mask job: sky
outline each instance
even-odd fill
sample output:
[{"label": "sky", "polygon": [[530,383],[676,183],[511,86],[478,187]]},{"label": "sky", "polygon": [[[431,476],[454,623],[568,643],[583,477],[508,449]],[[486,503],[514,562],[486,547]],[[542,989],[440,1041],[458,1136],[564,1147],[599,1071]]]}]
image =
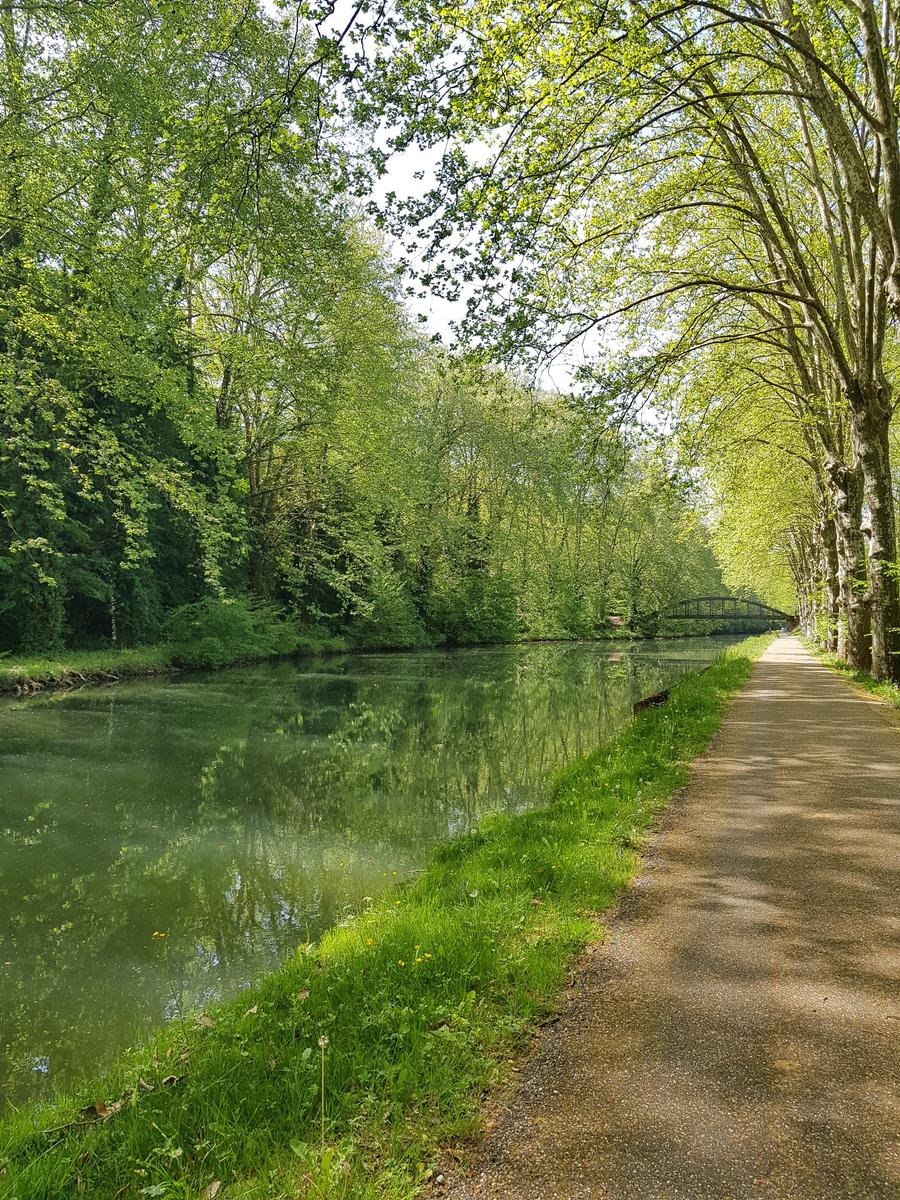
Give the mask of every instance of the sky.
[{"label": "sky", "polygon": [[[440,151],[436,149],[428,152],[414,146],[404,152],[395,154],[389,158],[385,175],[376,182],[371,197],[378,206],[387,207],[389,194],[394,194],[399,202],[424,195],[433,184]],[[430,335],[437,335],[446,346],[454,343],[454,324],[464,316],[468,299],[473,293],[470,285],[457,302],[432,293],[424,297],[417,295],[421,290],[415,279],[415,268],[422,265],[421,255],[410,259],[412,271],[407,272],[403,283],[412,287],[414,294],[407,297],[407,308],[414,320],[422,319],[422,328]],[[536,381],[540,386],[555,390],[566,390],[571,384],[575,369],[585,360],[590,347],[574,343],[565,354],[542,368]],[[322,33],[336,35],[345,29],[356,8],[357,0],[337,0],[330,20],[322,26]],[[384,233],[386,248],[397,260],[408,256],[403,245],[390,234]],[[262,0],[265,7],[274,14],[277,10],[276,0]]]},{"label": "sky", "polygon": [[[427,152],[414,147],[389,159],[385,175],[377,182],[371,198],[384,207],[390,194],[395,194],[399,201],[423,195],[432,185],[439,151]],[[453,324],[464,316],[468,299],[472,294],[472,285],[467,285],[459,301],[450,301],[431,292],[426,298],[411,296],[407,306],[414,317],[424,316],[424,327],[429,334],[437,334],[445,344],[451,345],[454,339]],[[537,381],[541,386],[554,390],[566,390],[571,384],[575,370],[586,358],[592,347],[585,343],[574,343],[566,353],[541,368]],[[389,250],[399,259],[404,253],[404,247],[395,239],[387,234],[386,241]],[[406,282],[415,284],[415,268],[422,265],[421,254],[410,258],[412,273],[407,273]]]}]

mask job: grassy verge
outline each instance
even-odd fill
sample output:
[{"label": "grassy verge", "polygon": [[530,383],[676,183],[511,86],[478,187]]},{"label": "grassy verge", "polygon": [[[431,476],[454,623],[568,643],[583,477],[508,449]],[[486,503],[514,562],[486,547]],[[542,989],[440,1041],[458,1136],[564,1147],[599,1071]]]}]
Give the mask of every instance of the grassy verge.
[{"label": "grassy verge", "polygon": [[747,678],[753,660],[771,639],[762,636],[731,648],[704,673],[679,680],[665,706],[645,711],[615,741],[564,769],[555,779],[545,810],[486,819],[475,834],[446,845],[417,880],[297,953],[288,963],[233,1002],[171,1025],[102,1078],[88,1082],[53,1104],[12,1113],[0,1127],[0,1196],[22,1200],[146,1197],[239,1200],[407,1198],[417,1193],[441,1147],[476,1130],[480,1098],[538,1022],[557,1005],[571,957],[597,934],[595,918],[635,876],[643,834],[716,730],[727,702]]},{"label": "grassy verge", "polygon": [[[75,687],[86,683],[109,682],[130,677],[147,676],[186,668],[175,646],[163,644],[121,650],[63,651],[58,656],[42,655],[25,658],[0,658],[0,692],[22,694],[50,687]],[[320,653],[349,649],[345,639],[312,635],[298,635],[296,649],[291,653]],[[233,656],[226,665],[252,661],[259,656],[249,655],[236,648]]]},{"label": "grassy verge", "polygon": [[823,651],[811,641],[804,639],[806,646],[823,664],[849,682],[876,696],[892,706],[900,708],[900,685],[878,681],[869,674],[855,669],[832,653]]}]

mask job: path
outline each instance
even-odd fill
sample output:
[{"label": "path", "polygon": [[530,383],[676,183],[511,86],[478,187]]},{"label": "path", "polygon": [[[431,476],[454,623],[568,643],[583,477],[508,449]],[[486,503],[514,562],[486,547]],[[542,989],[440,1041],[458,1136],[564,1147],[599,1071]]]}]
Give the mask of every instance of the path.
[{"label": "path", "polygon": [[900,1197],[900,1033],[897,869],[900,863],[900,726],[885,708],[858,694],[812,659],[795,639],[784,639],[768,649],[665,823],[646,874],[625,903],[608,940],[579,976],[572,1004],[556,1026],[548,1030],[489,1134],[469,1179],[448,1188],[453,1200],[876,1200]]}]

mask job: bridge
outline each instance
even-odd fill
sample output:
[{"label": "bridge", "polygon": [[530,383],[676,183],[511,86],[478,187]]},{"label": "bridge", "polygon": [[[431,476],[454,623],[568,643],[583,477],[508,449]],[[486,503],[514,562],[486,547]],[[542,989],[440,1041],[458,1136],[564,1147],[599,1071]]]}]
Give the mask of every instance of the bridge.
[{"label": "bridge", "polygon": [[792,626],[796,624],[796,617],[761,602],[728,596],[698,596],[676,602],[650,615],[648,620],[691,620],[714,621],[731,619],[772,622]]}]

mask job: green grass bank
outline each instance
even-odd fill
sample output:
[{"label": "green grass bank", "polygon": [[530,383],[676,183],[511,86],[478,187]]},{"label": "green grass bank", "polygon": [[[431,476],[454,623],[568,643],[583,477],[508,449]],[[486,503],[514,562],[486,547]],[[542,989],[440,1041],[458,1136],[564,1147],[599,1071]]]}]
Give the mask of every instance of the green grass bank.
[{"label": "green grass bank", "polygon": [[183,669],[214,668],[300,653],[315,653],[348,649],[347,639],[316,630],[303,630],[273,606],[240,598],[215,597],[178,607],[167,619],[164,643],[128,649],[65,651],[52,655],[18,656],[0,655],[0,692],[28,693],[50,687],[69,687]]},{"label": "green grass bank", "polygon": [[772,639],[763,635],[730,648],[703,673],[679,680],[665,705],[645,711],[612,742],[558,772],[544,810],[486,819],[475,833],[445,846],[417,879],[309,946],[233,1002],[173,1023],[102,1076],[47,1104],[8,1114],[0,1127],[0,1196],[17,1200],[122,1200],[128,1198],[375,1200],[409,1198],[426,1182],[443,1146],[477,1131],[482,1092],[501,1078],[542,1019],[559,1005],[568,966],[585,943],[598,937],[596,918],[635,877],[644,833],[710,740],[729,700],[747,679],[753,661]]},{"label": "green grass bank", "polygon": [[[341,653],[360,649],[373,650],[377,647],[359,647],[350,637],[313,632],[294,634],[282,647],[256,649],[246,641],[227,642],[211,656],[195,652],[196,643],[188,649],[182,644],[170,642],[124,649],[72,650],[25,656],[0,655],[0,694],[26,695],[56,688],[75,688],[90,684],[112,683],[124,679],[157,675],[186,670],[215,669],[290,655]],[[699,632],[692,628],[689,633],[662,632],[656,635],[661,640],[675,640],[685,637],[705,636],[709,630]],[[592,639],[598,641],[612,641],[633,638],[631,634],[612,631],[608,637]],[[523,639],[519,642],[526,645],[531,641],[571,641],[576,639]],[[386,651],[397,647],[385,646]]]},{"label": "green grass bank", "polygon": [[806,646],[824,665],[847,681],[884,701],[893,707],[900,708],[900,685],[877,680],[867,672],[857,670],[832,653],[820,649],[815,643],[808,639],[803,639]]},{"label": "green grass bank", "polygon": [[161,674],[180,670],[227,666],[291,654],[340,652],[351,648],[346,638],[311,635],[298,635],[295,645],[288,651],[265,651],[257,653],[236,649],[233,655],[214,663],[186,662],[178,646],[169,643],[118,650],[63,651],[56,655],[37,655],[25,658],[0,658],[0,693],[27,694],[50,688],[70,688],[92,683],[108,683],[123,679]]}]

